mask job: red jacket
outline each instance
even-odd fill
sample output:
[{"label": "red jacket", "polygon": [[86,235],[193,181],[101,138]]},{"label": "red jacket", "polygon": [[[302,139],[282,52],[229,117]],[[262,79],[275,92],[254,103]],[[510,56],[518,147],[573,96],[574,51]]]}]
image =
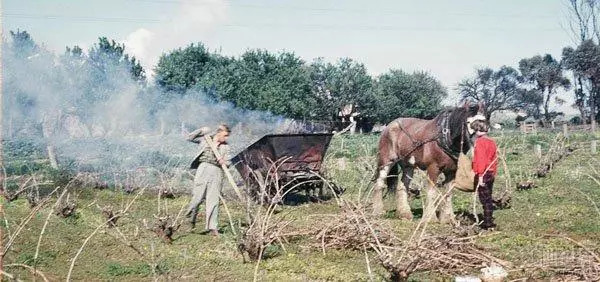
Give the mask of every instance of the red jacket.
[{"label": "red jacket", "polygon": [[497,170],[497,148],[496,143],[492,139],[485,135],[479,137],[475,140],[474,149],[474,154],[472,164],[473,170],[475,174],[482,175],[486,170],[494,175],[496,174]]}]

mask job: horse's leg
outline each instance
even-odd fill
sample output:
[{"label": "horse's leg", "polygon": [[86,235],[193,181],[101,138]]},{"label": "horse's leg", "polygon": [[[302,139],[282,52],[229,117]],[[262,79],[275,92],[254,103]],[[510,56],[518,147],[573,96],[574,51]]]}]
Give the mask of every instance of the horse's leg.
[{"label": "horse's leg", "polygon": [[402,167],[402,176],[401,181],[397,181],[396,196],[396,202],[397,206],[396,211],[396,216],[402,219],[412,220],[413,216],[409,203],[408,198],[408,191],[413,175],[414,171],[414,167],[407,165]]},{"label": "horse's leg", "polygon": [[372,206],[373,204],[373,214],[379,216],[384,214],[383,207],[383,190],[386,186],[386,178],[390,170],[391,164],[386,165],[379,169],[378,175],[373,191]]},{"label": "horse's leg", "polygon": [[454,180],[454,174],[446,174],[444,182],[444,190],[442,193],[448,192],[446,197],[442,199],[440,204],[439,213],[440,222],[446,224],[454,224],[455,222],[452,203],[452,191],[448,191],[450,190],[452,184],[452,180]]},{"label": "horse's leg", "polygon": [[438,200],[437,179],[439,174],[439,170],[435,165],[430,165],[427,169],[427,174],[429,181],[427,188],[427,192],[426,199],[423,210],[423,220],[426,222],[432,221],[437,222],[438,218],[436,212],[436,200]]}]

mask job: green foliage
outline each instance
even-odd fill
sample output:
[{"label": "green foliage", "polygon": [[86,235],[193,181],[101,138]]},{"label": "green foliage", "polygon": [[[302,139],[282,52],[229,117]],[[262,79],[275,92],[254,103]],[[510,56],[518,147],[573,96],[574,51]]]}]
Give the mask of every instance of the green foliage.
[{"label": "green foliage", "polygon": [[47,161],[45,161],[45,149],[42,144],[40,144],[39,140],[27,139],[12,139],[3,141],[4,155],[4,165],[7,175],[20,175],[31,174],[37,171],[43,170],[48,166]]},{"label": "green foliage", "polygon": [[[221,67],[210,77],[214,82],[213,86],[215,90],[215,96],[220,100],[229,101],[239,108],[268,111],[274,114],[300,119],[308,117],[314,112],[317,102],[310,94],[310,81],[304,66],[304,61],[292,53],[284,52],[273,54],[265,50],[248,50],[237,60],[230,61],[226,67]],[[203,82],[204,86],[208,86],[208,82]]]},{"label": "green foliage", "polygon": [[[524,79],[531,84],[534,88],[542,93],[543,97],[542,103],[535,105],[538,109],[542,105],[545,121],[550,121],[551,117],[551,113],[549,109],[550,101],[555,95],[557,90],[560,88],[567,90],[570,88],[570,81],[564,76],[562,65],[549,54],[543,56],[537,55],[530,58],[526,58],[519,61],[519,69]],[[540,101],[537,98],[535,101]]]},{"label": "green foliage", "polygon": [[416,72],[411,75],[400,70],[390,70],[389,72],[379,76],[375,86],[375,95],[378,105],[374,114],[379,122],[387,123],[398,117],[408,117],[431,118],[440,111],[442,101],[447,95],[447,91],[437,79],[427,73],[421,72]]},{"label": "green foliage", "polygon": [[309,67],[311,82],[312,80],[311,88],[313,94],[319,102],[318,111],[321,119],[329,120],[333,120],[337,119],[338,112],[347,105],[351,105],[365,117],[374,116],[374,111],[377,104],[372,90],[373,82],[364,64],[356,62],[349,58],[341,58],[336,64],[326,63],[321,59],[315,60]]},{"label": "green foliage", "polygon": [[429,117],[439,110],[442,99],[447,96],[446,90],[435,78],[425,73],[406,74],[400,71],[393,71],[380,77],[381,82],[376,85],[364,65],[349,58],[343,58],[334,63],[326,63],[320,58],[308,65],[293,53],[287,52],[272,53],[265,50],[248,50],[238,58],[229,58],[211,53],[200,43],[191,45],[183,49],[178,49],[162,56],[155,70],[157,74],[157,84],[164,90],[182,93],[189,89],[198,89],[216,100],[230,102],[238,108],[267,111],[277,115],[306,120],[322,120],[333,121],[339,119],[338,112],[347,106],[351,106],[354,112],[359,112],[362,119],[368,122],[386,122],[401,116]]},{"label": "green foliage", "polygon": [[24,251],[19,254],[16,261],[23,264],[33,266],[34,264],[38,266],[49,266],[52,261],[57,258],[57,253],[54,251],[46,250],[42,250],[38,253],[37,262],[34,258],[36,253]]},{"label": "green foliage", "polygon": [[184,48],[179,48],[161,56],[155,69],[156,79],[156,83],[165,90],[170,91],[174,90],[181,92],[191,88],[212,70],[221,66],[221,64],[228,60],[216,54],[211,54],[207,48],[206,49],[202,43],[192,44]]},{"label": "green foliage", "polygon": [[[116,42],[105,37],[100,37],[97,43],[90,48],[88,57],[88,61],[91,66],[93,71],[98,71],[100,75],[107,75],[116,68],[123,68],[128,69],[133,79],[142,82],[146,80],[145,72],[135,57],[130,57],[125,51],[125,45]],[[81,50],[76,45],[71,53],[77,54],[81,54]]]},{"label": "green foliage", "polygon": [[482,103],[484,107],[484,111],[488,120],[494,112],[502,110],[515,110],[521,108],[525,108],[528,103],[524,98],[527,97],[527,90],[520,86],[521,78],[519,72],[514,68],[506,66],[502,66],[499,70],[495,71],[490,68],[483,68],[477,69],[475,77],[462,80],[458,85],[458,90],[462,100],[477,103]]},{"label": "green foliage", "polygon": [[576,78],[575,84],[576,88],[575,91],[576,105],[584,115],[588,114],[583,110],[589,107],[591,114],[595,114],[594,118],[598,119],[598,108],[600,104],[600,47],[592,40],[585,40],[577,48],[567,47],[563,49],[562,56],[562,63],[566,69],[573,71]]},{"label": "green foliage", "polygon": [[26,157],[29,159],[33,159],[39,157],[43,157],[45,151],[43,146],[38,140],[32,139],[11,139],[9,140],[4,140],[2,144],[5,152],[4,157],[8,159],[13,158],[21,158]]},{"label": "green foliage", "polygon": [[33,55],[40,49],[31,36],[27,31],[22,31],[18,30],[15,32],[10,30],[10,36],[12,40],[12,51],[15,52],[16,56],[22,58],[26,58]]},{"label": "green foliage", "polygon": [[[109,262],[106,266],[106,272],[109,276],[113,277],[117,277],[134,275],[142,277],[146,277],[153,274],[151,266],[145,263],[138,263],[131,265],[124,265],[120,263],[116,262]],[[157,270],[160,274],[164,273],[162,267],[157,266]]]}]

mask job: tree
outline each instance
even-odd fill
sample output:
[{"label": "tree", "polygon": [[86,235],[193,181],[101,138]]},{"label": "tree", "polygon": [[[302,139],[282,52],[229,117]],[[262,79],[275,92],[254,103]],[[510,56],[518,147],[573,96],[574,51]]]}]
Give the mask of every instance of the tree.
[{"label": "tree", "polygon": [[539,100],[531,99],[525,99],[530,97],[525,95],[526,90],[520,86],[521,79],[517,70],[511,67],[503,66],[496,72],[490,68],[477,69],[475,77],[462,80],[458,86],[458,91],[463,101],[468,101],[477,103],[482,102],[487,120],[489,120],[493,112],[504,110],[514,110],[520,108],[527,108],[528,105],[535,105],[535,108],[539,108]]},{"label": "tree", "polygon": [[543,56],[537,55],[530,58],[522,59],[519,63],[519,69],[525,80],[543,94],[543,103],[542,105],[545,122],[550,122],[552,115],[549,109],[550,101],[555,95],[558,88],[562,88],[566,90],[570,89],[570,82],[563,74],[563,70],[561,64],[553,58],[549,53]]},{"label": "tree", "polygon": [[274,114],[292,118],[301,119],[313,118],[318,101],[310,93],[310,81],[306,67],[305,62],[292,53],[284,52],[276,54],[263,50],[248,50],[238,59],[224,59],[217,63],[200,78],[196,86],[217,100],[230,102],[237,107],[252,110],[268,111]]},{"label": "tree", "polygon": [[372,92],[373,80],[368,73],[364,64],[356,62],[349,58],[342,58],[335,63],[337,64],[326,63],[321,59],[316,60],[309,66],[310,78],[312,82],[311,90],[313,95],[319,102],[319,112],[322,113],[320,117],[326,120],[336,120],[340,110],[349,105],[360,112],[362,117],[367,119],[371,119],[377,104]]},{"label": "tree", "polygon": [[35,55],[39,50],[38,46],[27,31],[23,31],[17,30],[16,32],[10,31],[11,38],[12,40],[11,49],[14,53],[15,57],[20,58],[26,58]]},{"label": "tree", "polygon": [[156,78],[156,84],[162,88],[169,91],[174,90],[179,92],[183,92],[191,88],[206,75],[212,69],[219,65],[220,56],[211,53],[202,43],[192,44],[183,49],[179,48],[167,54],[163,54],[160,58],[155,70]]},{"label": "tree", "polygon": [[263,110],[267,110],[275,114],[279,114],[294,118],[304,118],[309,116],[317,105],[310,95],[310,81],[303,60],[291,53],[283,52],[277,55],[272,54],[265,50],[249,50],[243,54],[237,64],[237,71],[234,76],[239,82],[237,93],[232,92],[237,98],[229,96],[227,99],[244,108]]},{"label": "tree", "polygon": [[573,36],[574,41],[579,42],[583,42],[587,40],[600,39],[600,29],[598,23],[598,11],[600,7],[600,2],[593,0],[567,0],[568,14],[568,25]]},{"label": "tree", "polygon": [[[574,41],[579,45],[583,45],[586,41],[597,42],[600,40],[600,30],[598,20],[598,12],[600,8],[600,2],[593,0],[567,0],[568,6],[568,24]],[[581,116],[581,120],[585,123],[588,119],[588,113],[597,111],[591,106],[596,103],[590,100],[599,100],[585,88],[589,88],[589,81],[585,78],[581,76],[581,73],[573,70],[573,82],[574,86],[575,102],[573,106],[579,110]],[[595,118],[591,118],[592,130],[595,130]],[[563,49],[563,61],[565,60],[564,51]]]},{"label": "tree", "polygon": [[100,76],[105,79],[117,70],[122,68],[128,71],[133,79],[139,82],[145,82],[146,79],[144,70],[139,61],[134,56],[130,57],[125,51],[125,45],[117,43],[113,40],[109,40],[105,37],[100,37],[98,42],[90,48],[88,58],[89,63],[93,66]]},{"label": "tree", "polygon": [[441,102],[447,95],[447,91],[437,79],[425,72],[417,72],[409,74],[400,70],[392,70],[379,76],[376,81],[374,88],[375,98],[378,105],[375,115],[378,122],[387,123],[399,117],[407,117],[430,118],[436,115],[442,107]]},{"label": "tree", "polygon": [[[573,71],[576,76],[579,80],[577,86],[576,92],[579,96],[577,102],[581,108],[585,106],[585,100],[584,87],[589,88],[588,106],[590,110],[590,114],[593,121],[598,119],[597,112],[599,101],[598,97],[600,92],[600,46],[599,46],[591,40],[586,40],[575,49],[568,47],[564,48],[562,54],[562,60],[565,68]],[[581,114],[585,117],[584,113]]]}]

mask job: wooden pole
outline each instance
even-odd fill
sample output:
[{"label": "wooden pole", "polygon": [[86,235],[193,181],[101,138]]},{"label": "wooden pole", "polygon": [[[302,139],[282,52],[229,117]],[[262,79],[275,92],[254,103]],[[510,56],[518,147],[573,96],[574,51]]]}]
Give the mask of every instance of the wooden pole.
[{"label": "wooden pole", "polygon": [[542,158],[542,153],[541,146],[540,144],[536,144],[535,147],[535,153],[537,158],[540,159]]},{"label": "wooden pole", "polygon": [[565,124],[563,124],[563,135],[566,137],[568,137],[568,126],[565,122]]},{"label": "wooden pole", "polygon": [[[227,179],[234,190],[239,199],[240,199],[243,203],[244,199],[233,178],[230,172],[225,164],[221,164],[221,168],[222,168],[225,174]],[[222,158],[220,154],[211,137],[207,135],[204,135],[205,140],[210,147],[213,152],[215,156],[218,160]]]},{"label": "wooden pole", "polygon": [[591,154],[596,154],[597,152],[597,140],[592,140],[591,143]]}]

